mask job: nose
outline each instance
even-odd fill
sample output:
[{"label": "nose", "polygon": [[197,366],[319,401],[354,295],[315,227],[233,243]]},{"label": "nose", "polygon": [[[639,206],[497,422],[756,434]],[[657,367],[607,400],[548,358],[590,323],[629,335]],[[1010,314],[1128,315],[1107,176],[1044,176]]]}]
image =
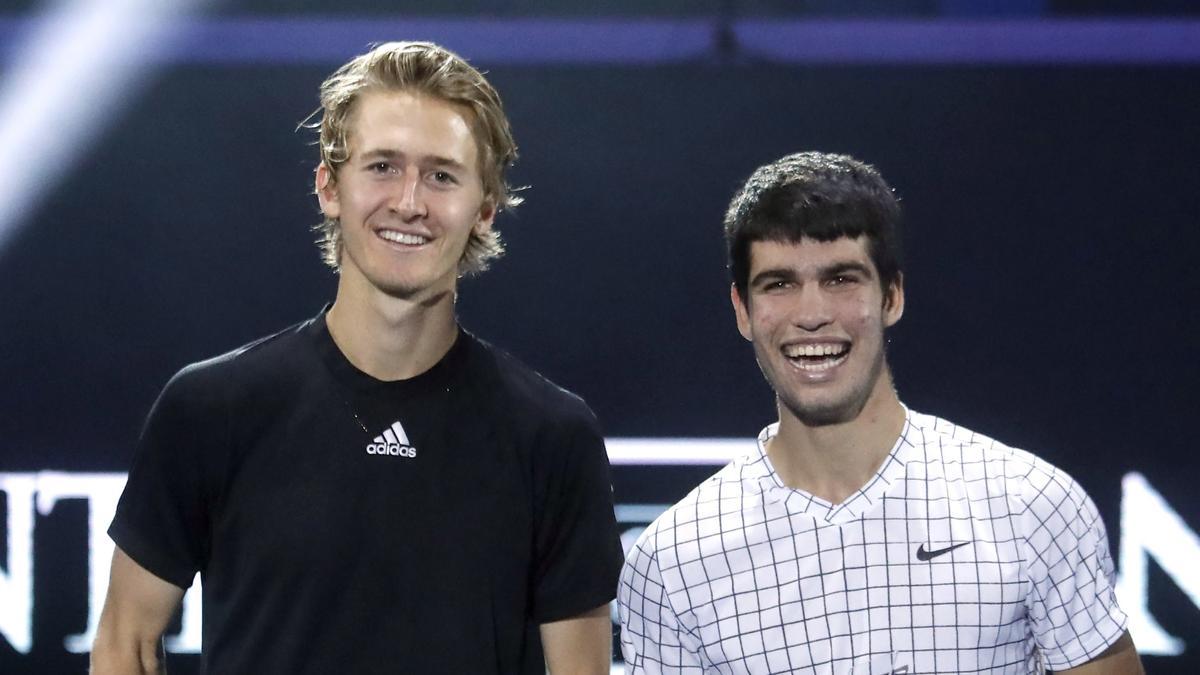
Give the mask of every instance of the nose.
[{"label": "nose", "polygon": [[795,296],[795,301],[791,309],[791,320],[794,325],[806,331],[816,331],[833,321],[831,301],[817,283],[809,283],[801,286]]},{"label": "nose", "polygon": [[427,215],[427,208],[422,187],[420,171],[413,167],[409,167],[404,171],[394,192],[391,197],[390,210],[407,222]]}]

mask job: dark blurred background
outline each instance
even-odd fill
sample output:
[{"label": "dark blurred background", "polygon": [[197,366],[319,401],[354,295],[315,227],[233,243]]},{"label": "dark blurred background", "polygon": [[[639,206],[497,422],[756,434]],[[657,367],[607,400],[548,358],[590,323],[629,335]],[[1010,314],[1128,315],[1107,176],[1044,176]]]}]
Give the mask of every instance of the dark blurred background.
[{"label": "dark blurred background", "polygon": [[[890,360],[905,404],[1035,452],[1074,475],[1094,497],[1105,518],[1122,575],[1121,601],[1135,616],[1134,637],[1152,674],[1200,671],[1200,498],[1192,416],[1196,408],[1200,233],[1200,3],[1181,0],[632,1],[605,4],[486,0],[393,6],[366,0],[65,0],[0,2],[0,452],[0,673],[83,673],[88,633],[106,577],[105,526],[144,415],[165,381],[180,367],[314,315],[332,297],[335,281],[314,247],[313,136],[296,126],[317,106],[316,89],[326,74],[375,41],[422,38],[444,43],[486,71],[504,97],[522,154],[513,175],[528,203],[498,221],[510,251],[489,273],[461,285],[461,322],[590,401],[611,439],[749,439],[774,418],[771,396],[731,318],[720,220],[729,197],[756,165],[806,148],[849,153],[876,165],[901,195],[906,212],[907,312],[891,335]],[[630,534],[717,467],[640,464],[635,456],[614,466],[616,498]],[[195,672],[192,642],[176,640],[172,673]]]}]

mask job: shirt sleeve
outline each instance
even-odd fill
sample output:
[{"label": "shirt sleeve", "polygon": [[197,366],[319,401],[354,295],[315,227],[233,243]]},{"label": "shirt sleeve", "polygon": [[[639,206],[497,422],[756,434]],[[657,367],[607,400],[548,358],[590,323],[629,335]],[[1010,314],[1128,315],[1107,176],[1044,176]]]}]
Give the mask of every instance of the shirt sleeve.
[{"label": "shirt sleeve", "polygon": [[168,383],[151,410],[140,438],[131,470],[108,532],[119,548],[151,573],[181,588],[188,589],[197,571],[203,570],[209,547],[209,501],[206,461],[225,430],[225,420],[215,413],[215,397],[198,383],[193,371],[185,368]]},{"label": "shirt sleeve", "polygon": [[542,467],[537,470],[537,513],[535,517],[535,552],[532,615],[537,622],[544,623],[572,617],[610,602],[615,597],[617,580],[623,556],[614,513],[609,465],[603,439],[590,412],[573,416],[546,433],[542,441]]},{"label": "shirt sleeve", "polygon": [[1073,479],[1052,467],[1045,472],[1036,471],[1029,476],[1022,497],[1026,506],[1022,517],[1031,590],[1026,602],[1035,639],[1046,666],[1054,671],[1081,665],[1095,658],[1124,634],[1128,618],[1117,605],[1114,589],[1114,566],[1110,555],[1105,526],[1092,500]]},{"label": "shirt sleeve", "polygon": [[622,569],[618,591],[618,608],[621,627],[620,642],[627,675],[648,675],[662,673],[700,673],[704,671],[700,654],[700,643],[681,624],[667,596],[656,556],[645,548],[648,537],[644,536],[632,549]]}]

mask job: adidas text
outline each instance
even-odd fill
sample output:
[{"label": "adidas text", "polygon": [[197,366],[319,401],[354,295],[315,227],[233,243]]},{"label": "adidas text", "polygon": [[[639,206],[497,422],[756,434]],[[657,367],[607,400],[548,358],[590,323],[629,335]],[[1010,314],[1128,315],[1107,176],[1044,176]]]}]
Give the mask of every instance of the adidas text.
[{"label": "adidas text", "polygon": [[366,446],[367,454],[378,455],[383,455],[400,456],[412,458],[416,457],[416,450],[414,447],[397,443],[371,443]]}]

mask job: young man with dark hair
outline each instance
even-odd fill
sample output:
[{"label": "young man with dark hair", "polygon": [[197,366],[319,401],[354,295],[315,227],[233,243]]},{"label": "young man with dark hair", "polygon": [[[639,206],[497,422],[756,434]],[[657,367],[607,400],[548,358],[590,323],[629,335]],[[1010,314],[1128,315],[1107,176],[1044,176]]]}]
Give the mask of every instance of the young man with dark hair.
[{"label": "young man with dark hair", "polygon": [[545,673],[607,673],[612,656],[609,610],[621,559],[604,444],[595,419],[585,403],[459,327],[454,311],[458,277],[484,269],[503,250],[492,222],[499,209],[517,204],[503,178],[517,151],[497,93],[480,73],[455,54],[430,43],[388,43],[350,61],[323,83],[316,193],[325,221],[319,226],[324,259],[340,273],[335,302],[315,318],[221,356],[185,368],[170,381],[152,410],[110,532],[118,546],[92,659],[94,675],[162,672],[160,637],[197,571],[203,576],[203,673]]},{"label": "young man with dark hair", "polygon": [[762,372],[776,393],[779,419],[760,433],[757,452],[736,460],[697,488],[648,527],[628,555],[618,591],[624,656],[628,673],[843,673],[1039,673],[1046,669],[1074,673],[1139,673],[1141,666],[1113,592],[1113,568],[1104,527],[1092,501],[1070,477],[1037,457],[902,405],[895,392],[885,353],[885,333],[904,313],[904,292],[898,230],[900,210],[892,190],[874,168],[843,155],[800,152],[757,169],[731,203],[724,221],[732,273],[731,298],[739,330],[752,343]]}]

